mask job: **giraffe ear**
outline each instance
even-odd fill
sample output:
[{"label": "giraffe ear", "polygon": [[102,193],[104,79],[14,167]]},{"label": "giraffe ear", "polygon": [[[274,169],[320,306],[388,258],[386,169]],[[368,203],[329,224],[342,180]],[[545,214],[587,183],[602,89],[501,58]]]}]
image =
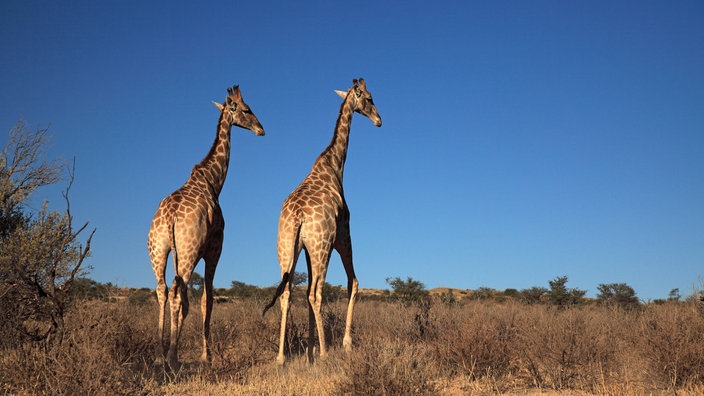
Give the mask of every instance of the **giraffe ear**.
[{"label": "giraffe ear", "polygon": [[336,92],[341,98],[345,99],[347,95],[347,92],[342,91],[338,90],[335,90],[335,94]]},{"label": "giraffe ear", "polygon": [[223,105],[217,102],[213,101],[212,103],[220,110],[218,111],[222,111],[223,109]]}]

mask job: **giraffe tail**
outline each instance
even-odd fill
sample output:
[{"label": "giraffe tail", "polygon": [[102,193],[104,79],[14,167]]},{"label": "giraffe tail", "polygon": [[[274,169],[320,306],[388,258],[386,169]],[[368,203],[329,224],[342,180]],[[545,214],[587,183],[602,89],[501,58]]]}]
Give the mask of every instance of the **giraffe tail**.
[{"label": "giraffe tail", "polygon": [[295,240],[295,245],[291,256],[291,260],[288,264],[288,271],[284,272],[281,280],[272,299],[265,307],[262,313],[263,317],[269,309],[276,303],[276,301],[282,294],[289,283],[293,274],[295,268],[296,260],[293,256],[293,252],[297,252],[300,250],[296,247],[300,242],[300,236],[301,228],[300,223],[295,232],[296,233]]},{"label": "giraffe tail", "polygon": [[177,294],[180,296],[181,301],[181,305],[182,317],[186,317],[189,312],[189,308],[188,291],[187,286],[182,277],[177,275],[174,280],[172,288],[174,296]]},{"label": "giraffe tail", "polygon": [[178,262],[176,245],[175,236],[176,216],[174,214],[174,218],[171,223],[170,236],[171,249],[172,255],[172,259],[174,264],[174,268],[177,274],[178,272]]},{"label": "giraffe tail", "polygon": [[[187,290],[187,286],[181,276],[176,275],[173,283],[172,288],[174,295],[179,294],[181,299],[181,304],[183,317],[188,316],[189,306],[188,295]],[[171,233],[170,237],[171,241],[172,258],[174,265],[175,272],[178,274],[179,270],[177,250],[175,238],[175,234],[176,218],[172,222]]]},{"label": "giraffe tail", "polygon": [[289,272],[285,272],[273,298],[272,299],[269,304],[267,304],[263,310],[262,315],[263,317],[269,309],[276,303],[276,301],[281,295],[285,289],[288,283],[289,279],[291,275]]}]

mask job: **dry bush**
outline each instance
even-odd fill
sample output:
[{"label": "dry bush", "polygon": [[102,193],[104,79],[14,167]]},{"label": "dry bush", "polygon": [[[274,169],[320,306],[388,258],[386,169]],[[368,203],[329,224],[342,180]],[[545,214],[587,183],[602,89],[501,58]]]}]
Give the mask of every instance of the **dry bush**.
[{"label": "dry bush", "polygon": [[649,370],[653,377],[669,388],[701,386],[704,382],[704,317],[695,303],[669,303],[662,305],[652,305],[647,308],[640,318],[640,341],[638,346],[644,360],[648,362]]},{"label": "dry bush", "polygon": [[362,342],[358,340],[379,338],[386,339],[418,340],[420,335],[419,328],[416,318],[420,314],[420,309],[415,305],[407,306],[397,303],[391,303],[379,301],[362,301],[355,305],[353,324],[353,343]]},{"label": "dry bush", "polygon": [[[278,332],[274,322],[264,317],[248,302],[238,301],[234,303],[216,305],[214,310],[215,315],[211,323],[211,345],[213,357],[212,372],[216,374],[218,378],[225,378],[231,381],[243,382],[246,378],[249,370],[263,363],[272,362],[275,357],[275,349]],[[197,337],[201,337],[199,323],[191,327],[198,331]],[[200,345],[196,345],[197,349],[200,352]]]},{"label": "dry bush", "polygon": [[396,339],[371,338],[345,358],[345,374],[335,388],[333,394],[340,395],[433,395],[438,393],[434,385],[434,381],[437,377],[437,371],[427,346]]},{"label": "dry bush", "polygon": [[27,343],[8,348],[0,358],[0,392],[11,394],[252,394],[464,394],[527,393],[549,389],[559,393],[630,395],[661,393],[701,394],[704,389],[704,317],[694,304],[680,303],[647,306],[634,313],[614,307],[586,306],[561,310],[545,306],[507,302],[473,301],[450,306],[438,303],[422,307],[363,300],[356,305],[353,332],[353,352],[345,354],[342,345],[346,300],[326,305],[325,313],[330,352],[326,360],[317,359],[314,365],[307,364],[308,330],[308,310],[305,300],[297,300],[289,317],[287,366],[276,368],[280,315],[270,313],[262,318],[260,303],[248,299],[215,305],[211,329],[213,362],[209,367],[200,365],[202,314],[194,308],[185,322],[180,345],[182,370],[173,374],[152,365],[156,344],[157,306],[154,300],[143,306],[124,301],[80,303],[67,313],[64,341],[52,348]]},{"label": "dry bush", "polygon": [[[284,345],[286,357],[293,357],[305,355],[307,351],[309,342],[309,315],[307,302],[305,298],[292,298],[298,296],[293,296],[290,301],[289,312],[287,316],[286,336]],[[271,312],[266,313],[265,317],[270,325],[271,329],[269,330],[270,338],[269,344],[278,352],[281,313],[280,306],[276,304],[276,309],[272,309]],[[328,308],[325,304],[323,314]]]},{"label": "dry bush", "polygon": [[5,354],[1,364],[3,391],[15,394],[89,395],[112,394],[145,394],[157,387],[150,375],[144,375],[147,359],[147,350],[153,351],[152,338],[147,336],[141,323],[132,318],[143,316],[143,312],[126,304],[110,304],[98,302],[77,304],[67,315],[65,333],[62,343],[47,347],[43,344],[23,344]]},{"label": "dry bush", "polygon": [[579,389],[589,391],[597,391],[610,378],[619,376],[619,369],[621,362],[617,359],[625,344],[621,343],[625,328],[625,312],[595,307],[574,308],[563,310],[550,309],[543,307],[534,307],[530,316],[523,316],[520,331],[520,336],[515,346],[521,353],[516,355],[520,369],[527,372],[534,386],[541,388],[546,387],[554,389]]},{"label": "dry bush", "polygon": [[474,379],[486,376],[496,380],[511,374],[513,368],[511,363],[513,355],[512,348],[516,341],[518,330],[515,323],[518,307],[514,304],[502,305],[490,302],[473,301],[461,306],[434,305],[432,312],[432,321],[434,329],[434,337],[426,341],[435,351],[435,358],[453,375],[464,375]]}]

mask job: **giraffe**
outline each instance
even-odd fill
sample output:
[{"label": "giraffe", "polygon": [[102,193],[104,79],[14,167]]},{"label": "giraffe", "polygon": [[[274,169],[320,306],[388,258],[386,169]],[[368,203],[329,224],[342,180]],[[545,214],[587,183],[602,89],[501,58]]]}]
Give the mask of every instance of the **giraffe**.
[{"label": "giraffe", "polygon": [[[255,115],[242,98],[238,85],[227,89],[228,95],[223,104],[213,102],[220,112],[215,140],[208,154],[192,170],[189,178],[184,185],[161,201],[152,221],[148,237],[148,248],[153,270],[157,281],[157,294],[159,306],[159,341],[156,352],[156,364],[164,364],[166,306],[170,299],[170,338],[167,357],[169,366],[175,371],[179,368],[177,348],[183,321],[188,313],[187,285],[195,267],[201,258],[205,261],[204,290],[201,302],[203,317],[203,349],[201,360],[207,364],[212,360],[209,346],[211,313],[213,304],[213,278],[222,249],[224,221],[218,199],[226,178],[230,155],[231,126],[235,125],[253,132],[258,136],[263,136],[265,131]],[[168,254],[172,253],[175,276],[170,293],[164,281]]]},{"label": "giraffe", "polygon": [[309,333],[308,360],[313,363],[314,329],[315,322],[320,345],[320,357],[325,358],[327,353],[324,329],[321,315],[322,291],[331,253],[334,248],[340,255],[348,280],[348,304],[343,345],[347,352],[352,348],[351,325],[355,300],[358,288],[358,281],[354,273],[349,225],[350,214],[343,193],[343,174],[347,153],[350,128],[353,113],[357,112],[369,118],[378,128],[382,122],[364,80],[353,80],[353,85],[347,92],[334,91],[343,98],[331,143],[317,158],[310,172],[300,185],[283,202],[279,221],[277,250],[282,279],[272,300],[264,309],[264,313],[273,306],[279,296],[282,314],[278,355],[276,360],[279,366],[285,363],[284,347],[286,326],[290,294],[293,288],[292,277],[300,251],[304,250],[308,268]]}]

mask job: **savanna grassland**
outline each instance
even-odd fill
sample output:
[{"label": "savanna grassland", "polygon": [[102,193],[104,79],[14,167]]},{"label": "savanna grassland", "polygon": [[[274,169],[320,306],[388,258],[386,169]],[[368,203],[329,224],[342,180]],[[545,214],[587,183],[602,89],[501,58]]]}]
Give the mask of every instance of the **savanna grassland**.
[{"label": "savanna grassland", "polygon": [[588,304],[563,309],[543,304],[528,304],[512,301],[477,300],[443,301],[435,297],[418,304],[400,304],[362,295],[355,309],[353,352],[346,354],[341,348],[346,304],[344,299],[323,306],[331,351],[328,358],[309,365],[306,358],[308,313],[304,298],[295,298],[288,330],[288,364],[280,369],[275,363],[280,313],[274,310],[262,317],[263,299],[253,298],[215,304],[212,325],[213,364],[208,368],[199,364],[201,319],[199,309],[192,309],[186,320],[180,344],[181,371],[173,373],[152,365],[156,343],[157,306],[152,297],[140,302],[129,298],[79,301],[67,312],[63,340],[50,347],[40,343],[3,343],[0,358],[0,388],[4,394],[99,395],[109,394],[150,395],[387,395],[432,394],[449,395],[522,394],[621,395],[704,395],[704,314],[696,301],[644,305],[634,310]]}]

